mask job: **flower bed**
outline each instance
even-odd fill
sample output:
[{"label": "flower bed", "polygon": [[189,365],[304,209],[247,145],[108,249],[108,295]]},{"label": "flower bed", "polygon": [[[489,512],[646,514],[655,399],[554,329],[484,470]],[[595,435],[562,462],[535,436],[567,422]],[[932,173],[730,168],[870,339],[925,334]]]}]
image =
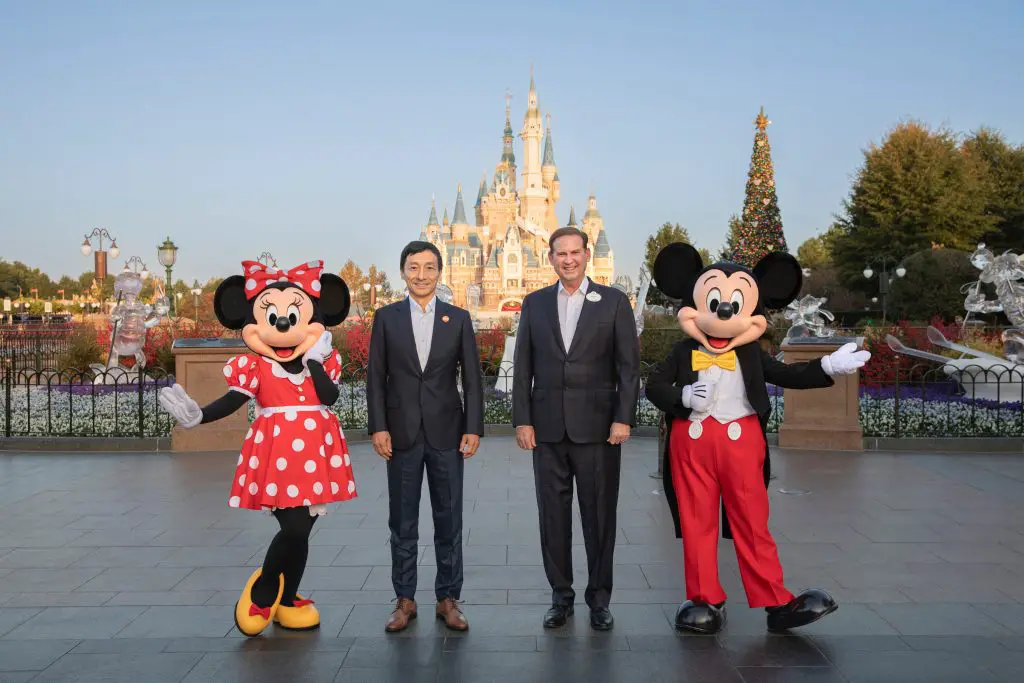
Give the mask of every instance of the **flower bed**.
[{"label": "flower bed", "polygon": [[[11,386],[11,436],[40,436],[165,437],[170,434],[173,420],[158,406],[157,389],[166,383],[146,384],[140,392],[137,386],[108,387],[87,385]],[[860,413],[864,435],[870,437],[965,437],[1024,436],[1024,404],[975,400],[957,394],[954,386],[941,384],[900,387],[898,398],[894,387],[861,388]],[[353,382],[342,385],[342,395],[332,408],[346,430],[365,429],[367,424],[365,385]],[[490,389],[486,391],[484,421],[488,424],[511,424],[511,394]],[[768,426],[769,432],[776,432],[784,414],[784,399],[780,390],[768,387],[774,407]],[[638,423],[643,426],[658,426],[660,412],[642,396],[638,411]],[[0,434],[4,432],[8,412],[3,391],[0,391]],[[249,402],[249,418],[254,418],[254,404]]]}]

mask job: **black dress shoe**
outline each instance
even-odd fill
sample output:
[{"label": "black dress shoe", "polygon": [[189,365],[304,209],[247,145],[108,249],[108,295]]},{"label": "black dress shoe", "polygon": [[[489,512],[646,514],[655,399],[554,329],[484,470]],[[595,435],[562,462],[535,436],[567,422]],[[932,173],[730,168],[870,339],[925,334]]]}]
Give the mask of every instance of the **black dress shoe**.
[{"label": "black dress shoe", "polygon": [[590,618],[590,622],[593,629],[604,631],[612,629],[614,622],[613,616],[607,607],[599,607],[591,609]]},{"label": "black dress shoe", "polygon": [[708,635],[718,633],[725,625],[727,620],[724,602],[717,605],[687,601],[678,608],[675,618],[675,628]]},{"label": "black dress shoe", "polygon": [[838,604],[827,592],[817,589],[810,589],[793,598],[789,603],[776,607],[766,608],[767,616],[767,627],[769,631],[783,631],[807,625],[816,621],[838,609]]},{"label": "black dress shoe", "polygon": [[558,628],[564,626],[569,616],[573,616],[574,610],[573,605],[552,605],[546,613],[544,618],[543,625],[546,628]]}]

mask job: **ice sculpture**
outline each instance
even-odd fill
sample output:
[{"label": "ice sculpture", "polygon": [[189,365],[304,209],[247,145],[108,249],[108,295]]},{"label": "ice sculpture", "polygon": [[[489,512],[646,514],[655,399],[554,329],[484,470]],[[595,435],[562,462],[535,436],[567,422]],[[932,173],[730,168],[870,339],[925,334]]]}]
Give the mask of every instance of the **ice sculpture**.
[{"label": "ice sculpture", "polygon": [[[981,242],[970,258],[971,263],[980,271],[979,280],[965,285],[962,289],[966,294],[964,305],[966,312],[962,329],[966,329],[972,314],[1003,312],[1012,326],[1001,333],[1004,350],[1004,358],[949,341],[941,331],[931,325],[927,329],[927,339],[934,345],[960,354],[960,358],[952,358],[908,347],[891,335],[886,337],[887,344],[893,351],[909,356],[942,363],[943,372],[961,383],[970,397],[1007,402],[1021,401],[1024,369],[1020,362],[1024,347],[1024,283],[1024,267],[1019,256],[1008,250],[997,257]],[[996,299],[989,299],[982,289],[983,284],[994,285]]]},{"label": "ice sculpture", "polygon": [[[142,287],[142,276],[138,273],[126,270],[117,275],[114,286],[116,302],[109,318],[114,328],[111,337],[111,347],[106,365],[92,363],[91,368],[96,374],[94,384],[120,384],[132,381],[138,376],[139,369],[145,368],[146,360],[143,350],[148,329],[158,324],[169,311],[169,305],[166,297],[159,297],[153,305],[143,304],[139,299]],[[134,356],[137,366],[130,371],[119,364],[121,356]]]},{"label": "ice sculpture", "polygon": [[808,294],[790,303],[785,312],[785,316],[792,324],[786,335],[786,341],[791,342],[802,338],[825,339],[835,336],[835,331],[826,325],[835,320],[834,315],[821,307],[827,302],[827,298],[819,298]]}]

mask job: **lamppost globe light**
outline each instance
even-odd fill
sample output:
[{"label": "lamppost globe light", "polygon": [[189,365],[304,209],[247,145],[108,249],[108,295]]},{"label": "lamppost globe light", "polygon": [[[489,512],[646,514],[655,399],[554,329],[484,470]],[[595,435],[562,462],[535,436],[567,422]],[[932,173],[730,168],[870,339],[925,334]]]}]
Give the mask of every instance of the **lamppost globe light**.
[{"label": "lamppost globe light", "polygon": [[368,282],[364,283],[363,284],[363,289],[368,292],[370,289],[370,283]]},{"label": "lamppost globe light", "polygon": [[144,279],[148,279],[148,278],[150,274],[148,270],[144,268],[140,273],[140,276]]},{"label": "lamppost globe light", "polygon": [[91,252],[92,248],[90,243],[88,239],[85,239],[80,247],[81,251],[84,256],[88,256]]},{"label": "lamppost globe light", "polygon": [[906,272],[906,268],[901,265],[897,267],[895,271],[897,276],[901,278],[905,276]]},{"label": "lamppost globe light", "polygon": [[863,274],[866,279],[870,279],[872,276],[874,272],[870,267],[863,269]]},{"label": "lamppost globe light", "polygon": [[812,272],[810,268],[806,267],[802,268],[802,273],[804,277],[810,277],[811,273]]},{"label": "lamppost globe light", "polygon": [[158,259],[161,265],[166,268],[172,267],[176,261],[176,254],[178,249],[170,239],[168,235],[163,244],[158,246]]},{"label": "lamppost globe light", "polygon": [[115,238],[112,242],[111,246],[109,250],[110,257],[116,259],[119,255],[120,251]]}]

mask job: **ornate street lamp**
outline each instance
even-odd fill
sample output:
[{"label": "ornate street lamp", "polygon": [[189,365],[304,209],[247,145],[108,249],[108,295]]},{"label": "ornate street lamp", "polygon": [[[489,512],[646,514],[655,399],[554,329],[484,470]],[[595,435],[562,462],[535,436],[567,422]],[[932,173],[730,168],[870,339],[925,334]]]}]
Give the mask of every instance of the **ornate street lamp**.
[{"label": "ornate street lamp", "polygon": [[276,260],[270,252],[265,251],[258,257],[257,261],[265,266],[269,268],[276,268],[277,264]]},{"label": "ornate street lamp", "polygon": [[199,323],[199,318],[198,299],[202,292],[202,288],[198,281],[199,280],[194,280],[193,287],[191,290],[194,298],[195,318],[196,322]]},{"label": "ornate street lamp", "polygon": [[381,291],[384,274],[376,269],[375,265],[371,265],[368,274],[367,282],[363,282],[363,290],[369,293],[369,308],[372,312],[376,307],[376,294]]},{"label": "ornate street lamp", "polygon": [[889,263],[895,264],[896,268],[894,270],[896,277],[903,278],[906,274],[906,268],[895,259],[885,256],[880,259],[870,261],[863,271],[863,274],[866,279],[871,279],[875,272],[871,266],[878,265],[882,268],[879,274],[879,290],[882,300],[883,323],[887,317],[887,298],[891,289],[891,284],[894,279],[887,269]]},{"label": "ornate street lamp", "polygon": [[147,279],[150,274],[146,265],[139,256],[132,256],[124,265],[123,270],[127,272],[134,272],[139,274],[142,279]]},{"label": "ornate street lamp", "polygon": [[160,263],[166,270],[166,288],[169,304],[169,316],[174,317],[176,310],[176,298],[173,293],[172,268],[176,261],[176,256],[178,249],[168,236],[163,244],[158,246],[158,259]]},{"label": "ornate street lamp", "polygon": [[[87,257],[90,253],[94,253],[94,277],[98,284],[101,301],[103,300],[103,284],[108,273],[107,264],[107,258],[116,259],[120,252],[115,239],[106,229],[96,228],[90,233],[86,235],[80,248],[83,255]],[[109,251],[104,249],[103,242],[104,238],[110,241]],[[94,250],[91,243],[92,238],[98,238],[98,245]]]}]

